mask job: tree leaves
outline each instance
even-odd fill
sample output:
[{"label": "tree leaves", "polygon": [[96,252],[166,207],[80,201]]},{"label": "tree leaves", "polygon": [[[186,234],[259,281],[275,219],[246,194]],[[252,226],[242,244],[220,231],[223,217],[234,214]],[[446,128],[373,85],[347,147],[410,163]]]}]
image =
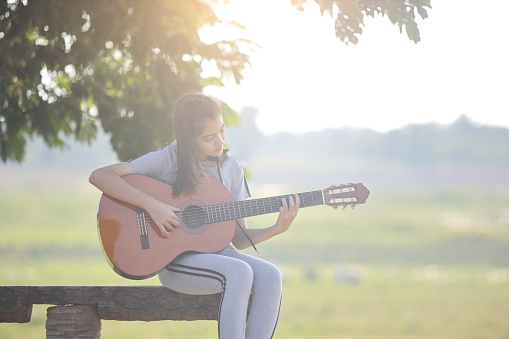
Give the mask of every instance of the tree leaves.
[{"label": "tree leaves", "polygon": [[[131,0],[87,1],[39,0],[26,2],[14,1],[0,3],[0,94],[0,153],[2,160],[22,161],[27,137],[41,136],[49,147],[63,147],[63,136],[73,135],[76,139],[85,142],[93,141],[99,123],[111,137],[112,146],[122,160],[130,159],[161,146],[172,139],[171,116],[174,103],[187,90],[200,90],[207,85],[222,86],[226,76],[241,82],[243,69],[248,62],[248,56],[240,50],[241,41],[225,41],[207,45],[199,40],[198,30],[205,25],[214,25],[218,20],[209,4],[198,0],[165,1],[157,0],[146,2]],[[218,75],[201,78],[203,62],[216,62]]]},{"label": "tree leaves", "polygon": [[[319,5],[322,16],[325,11],[335,19],[335,29],[336,35],[342,42],[356,44],[359,42],[359,35],[361,34],[365,16],[374,17],[376,13],[382,16],[387,16],[391,23],[398,26],[400,31],[405,27],[408,38],[416,43],[420,41],[420,36],[415,17],[416,10],[423,20],[428,17],[426,8],[431,8],[429,0],[315,0]],[[303,10],[303,3],[307,0],[292,0],[292,4],[299,10]]]}]

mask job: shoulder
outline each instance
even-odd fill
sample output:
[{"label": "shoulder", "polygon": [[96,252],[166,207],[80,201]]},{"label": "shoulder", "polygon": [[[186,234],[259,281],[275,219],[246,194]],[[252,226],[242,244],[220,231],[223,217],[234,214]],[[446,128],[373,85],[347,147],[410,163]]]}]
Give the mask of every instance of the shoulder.
[{"label": "shoulder", "polygon": [[153,177],[158,177],[168,170],[176,165],[177,158],[176,151],[176,142],[168,144],[162,148],[153,151],[141,156],[138,158],[129,161],[135,168],[138,174],[146,175]]},{"label": "shoulder", "polygon": [[223,163],[222,168],[224,172],[227,172],[234,182],[237,182],[244,178],[244,170],[242,162],[236,157],[232,154],[228,152],[227,154],[228,156],[227,160]]},{"label": "shoulder", "polygon": [[223,167],[225,167],[232,170],[238,169],[242,169],[244,167],[243,166],[240,160],[232,154],[229,151],[227,154],[227,158],[223,164]]},{"label": "shoulder", "polygon": [[177,157],[177,141],[175,141],[171,143],[167,143],[162,149],[158,150],[166,156],[176,159]]},{"label": "shoulder", "polygon": [[172,142],[174,143],[168,143],[163,147],[150,152],[139,158],[147,157],[160,158],[162,158],[168,160],[172,160],[177,158],[177,148],[176,141]]},{"label": "shoulder", "polygon": [[247,183],[245,178],[243,165],[240,160],[230,153],[228,153],[228,158],[225,162],[223,166],[224,169],[222,170],[225,175],[224,177],[228,178],[230,185],[229,191],[233,201],[238,201],[247,199],[251,196],[248,188]]}]

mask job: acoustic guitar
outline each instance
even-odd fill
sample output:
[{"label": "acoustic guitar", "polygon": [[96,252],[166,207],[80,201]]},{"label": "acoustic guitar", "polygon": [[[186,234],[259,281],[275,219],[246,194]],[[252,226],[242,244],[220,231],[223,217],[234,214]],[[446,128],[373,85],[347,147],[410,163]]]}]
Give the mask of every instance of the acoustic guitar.
[{"label": "acoustic guitar", "polygon": [[[288,195],[233,202],[226,187],[218,180],[208,177],[202,177],[193,195],[184,194],[174,195],[171,186],[151,178],[139,175],[127,175],[122,178],[135,187],[157,199],[180,209],[177,215],[180,221],[180,226],[170,233],[168,237],[162,235],[148,213],[140,208],[103,194],[100,201],[98,213],[98,229],[103,251],[108,262],[115,272],[124,277],[136,280],[144,279],[154,276],[180,254],[187,251],[210,253],[223,249],[232,241],[236,225],[236,219],[278,212],[282,204],[282,198],[288,199]],[[298,193],[301,208],[325,204],[335,207],[362,204],[368,198],[369,190],[363,185],[358,183],[330,187],[326,189],[302,193]]]}]

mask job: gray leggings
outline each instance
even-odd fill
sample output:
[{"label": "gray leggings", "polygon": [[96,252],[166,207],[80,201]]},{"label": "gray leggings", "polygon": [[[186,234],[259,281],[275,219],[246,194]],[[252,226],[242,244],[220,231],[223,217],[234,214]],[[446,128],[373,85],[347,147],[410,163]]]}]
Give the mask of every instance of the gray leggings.
[{"label": "gray leggings", "polygon": [[[222,292],[222,297],[219,311],[218,330],[220,339],[237,339],[244,338],[244,332],[246,339],[259,339],[272,338],[278,320],[282,289],[281,273],[276,266],[266,261],[247,255],[239,253],[231,245],[220,251],[212,254],[196,253],[183,253],[159,273],[159,279],[164,286],[181,293],[196,295],[212,294]],[[248,301],[252,293],[252,302],[249,316],[246,323]]]}]

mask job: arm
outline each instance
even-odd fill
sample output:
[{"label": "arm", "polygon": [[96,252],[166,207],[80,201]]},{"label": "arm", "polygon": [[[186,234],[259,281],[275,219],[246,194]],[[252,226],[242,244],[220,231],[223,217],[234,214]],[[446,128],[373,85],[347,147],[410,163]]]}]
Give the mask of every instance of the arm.
[{"label": "arm", "polygon": [[[287,231],[295,218],[297,216],[300,205],[300,200],[298,195],[294,195],[295,201],[291,196],[289,199],[289,204],[287,204],[286,200],[282,199],[283,206],[280,209],[279,216],[276,223],[272,226],[259,229],[251,229],[247,228],[246,218],[238,219],[240,225],[248,235],[255,245]],[[249,241],[240,229],[237,226],[232,242],[235,247],[240,250],[250,247],[251,245]]]},{"label": "arm", "polygon": [[116,164],[97,169],[90,176],[89,181],[100,190],[104,193],[108,195],[133,205],[138,206],[146,210],[150,215],[160,230],[163,235],[168,236],[169,234],[167,230],[171,231],[179,225],[179,221],[175,214],[178,210],[178,208],[168,205],[156,199],[132,186],[122,179],[123,175],[136,174],[136,170],[130,162],[122,162]]}]

